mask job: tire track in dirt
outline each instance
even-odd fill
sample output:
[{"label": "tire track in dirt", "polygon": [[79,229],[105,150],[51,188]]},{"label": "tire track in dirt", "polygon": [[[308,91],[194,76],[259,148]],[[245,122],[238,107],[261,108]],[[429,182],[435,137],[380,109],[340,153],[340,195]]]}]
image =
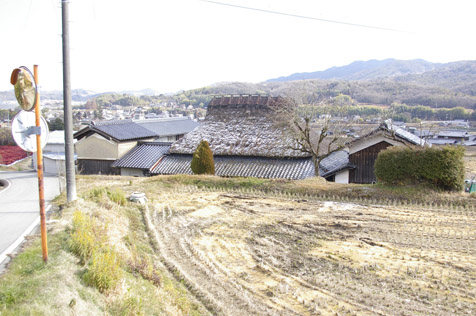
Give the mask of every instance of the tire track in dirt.
[{"label": "tire track in dirt", "polygon": [[209,259],[195,250],[191,245],[190,240],[195,232],[191,228],[194,222],[188,221],[179,215],[173,215],[173,209],[168,207],[159,211],[151,212],[147,206],[146,211],[152,233],[158,245],[158,251],[164,259],[167,266],[171,268],[183,278],[187,284],[198,297],[214,314],[231,315],[296,315],[291,311],[276,311],[262,304],[251,294],[247,293],[247,290],[233,282],[228,275],[224,273]]},{"label": "tire track in dirt", "polygon": [[471,213],[429,208],[417,209],[363,205],[344,203],[297,200],[290,198],[263,197],[223,192],[192,192],[182,193],[171,194],[164,193],[157,197],[161,202],[155,210],[147,212],[151,234],[157,241],[157,249],[164,262],[214,314],[229,315],[412,315],[464,315],[476,307],[474,251],[474,218]]}]

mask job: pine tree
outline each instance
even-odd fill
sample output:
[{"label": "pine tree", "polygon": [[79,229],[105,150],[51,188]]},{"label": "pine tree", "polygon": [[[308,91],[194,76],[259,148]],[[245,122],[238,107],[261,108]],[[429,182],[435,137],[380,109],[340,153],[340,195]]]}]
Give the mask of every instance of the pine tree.
[{"label": "pine tree", "polygon": [[192,172],[195,174],[207,174],[214,175],[215,173],[213,154],[211,150],[207,141],[201,141],[199,145],[193,155],[191,166]]}]

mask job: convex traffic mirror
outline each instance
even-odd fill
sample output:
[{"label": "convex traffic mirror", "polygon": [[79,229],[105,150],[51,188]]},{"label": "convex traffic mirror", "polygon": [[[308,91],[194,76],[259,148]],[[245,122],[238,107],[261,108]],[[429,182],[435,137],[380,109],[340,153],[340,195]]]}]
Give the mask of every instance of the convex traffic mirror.
[{"label": "convex traffic mirror", "polygon": [[34,77],[30,70],[26,67],[22,66],[14,69],[11,76],[11,84],[14,85],[14,90],[16,98],[21,108],[26,111],[30,111],[34,108],[38,94],[37,87]]}]

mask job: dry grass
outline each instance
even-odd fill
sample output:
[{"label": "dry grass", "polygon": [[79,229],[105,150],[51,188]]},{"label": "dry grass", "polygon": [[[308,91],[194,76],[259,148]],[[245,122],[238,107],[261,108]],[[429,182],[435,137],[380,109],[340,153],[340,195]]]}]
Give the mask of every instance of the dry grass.
[{"label": "dry grass", "polygon": [[2,165],[0,165],[0,171],[20,171],[33,170],[32,165],[32,158],[30,157],[28,158],[26,158],[14,164],[8,166]]},{"label": "dry grass", "polygon": [[472,177],[476,177],[476,146],[469,146],[471,147],[466,147],[465,156],[465,171],[466,171],[465,175],[467,179],[471,179]]},{"label": "dry grass", "polygon": [[[118,178],[114,181],[80,178],[78,182],[78,200],[68,205],[63,204],[61,212],[55,215],[57,221],[48,224],[49,259],[46,265],[42,261],[39,236],[32,236],[33,244],[28,246],[18,257],[14,258],[7,271],[0,278],[0,315],[208,315],[207,310],[162,266],[151,248],[138,204],[129,203],[117,198],[122,187],[127,187],[128,180]],[[86,225],[95,235],[95,246],[101,249],[100,254],[110,254],[114,251],[115,270],[122,278],[117,282],[109,283],[104,287],[112,271],[102,269],[94,257],[86,257],[82,260],[72,254],[72,219],[74,213],[78,214],[78,209],[85,219],[89,218],[95,225]],[[100,188],[108,186],[108,191],[116,194],[96,194]],[[57,203],[65,203],[63,196],[57,199]],[[92,280],[93,275],[95,282],[86,282]]]}]

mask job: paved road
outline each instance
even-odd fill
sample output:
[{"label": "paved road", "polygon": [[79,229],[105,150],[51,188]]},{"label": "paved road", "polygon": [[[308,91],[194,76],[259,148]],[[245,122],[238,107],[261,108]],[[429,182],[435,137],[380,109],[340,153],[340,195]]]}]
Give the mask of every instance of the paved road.
[{"label": "paved road", "polygon": [[[39,203],[38,180],[36,171],[27,171],[23,172],[0,172],[0,179],[7,179],[10,183],[9,187],[0,191],[0,255],[13,243],[18,239],[27,228],[35,222],[39,216]],[[59,194],[59,181],[56,175],[45,175],[44,180],[45,196],[46,204]],[[1,257],[0,261],[3,261]]]}]

